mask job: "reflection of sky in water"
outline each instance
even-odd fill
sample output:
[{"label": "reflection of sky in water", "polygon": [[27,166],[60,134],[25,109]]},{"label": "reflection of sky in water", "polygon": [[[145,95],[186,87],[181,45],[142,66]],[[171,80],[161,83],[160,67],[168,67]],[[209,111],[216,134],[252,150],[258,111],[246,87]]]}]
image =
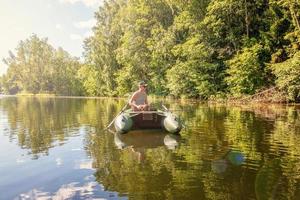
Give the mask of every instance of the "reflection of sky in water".
[{"label": "reflection of sky in water", "polygon": [[26,193],[19,195],[20,200],[21,199],[54,199],[52,200],[59,199],[96,199],[94,200],[101,199],[110,199],[117,198],[117,195],[114,193],[103,195],[98,194],[99,196],[98,198],[97,195],[97,191],[99,191],[103,190],[99,185],[98,183],[91,181],[93,182],[88,182],[81,184],[77,182],[70,183],[65,185],[63,185],[53,194],[35,189],[32,190]]},{"label": "reflection of sky in water", "polygon": [[[3,150],[0,151],[0,178],[0,199],[6,200],[11,199],[83,199],[114,199],[118,198],[118,194],[114,192],[104,191],[103,187],[96,182],[93,174],[95,171],[92,167],[92,160],[88,158],[84,150],[82,149],[83,129],[81,129],[80,134],[81,137],[70,137],[64,145],[49,149],[49,156],[40,156],[37,160],[32,160],[32,155],[28,155],[28,149],[22,149],[14,143],[18,141],[10,142],[5,133],[5,126],[0,127],[0,145]],[[4,120],[0,119],[1,126]]]}]

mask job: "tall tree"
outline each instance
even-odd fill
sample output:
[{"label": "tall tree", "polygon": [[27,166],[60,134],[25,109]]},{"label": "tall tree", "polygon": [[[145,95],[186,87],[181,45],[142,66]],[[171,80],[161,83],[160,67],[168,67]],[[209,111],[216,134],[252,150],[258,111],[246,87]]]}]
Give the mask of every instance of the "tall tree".
[{"label": "tall tree", "polygon": [[[122,24],[122,29],[124,33],[121,39],[121,44],[117,50],[117,60],[123,67],[117,72],[118,90],[119,94],[123,94],[134,89],[138,80],[145,80],[147,81],[156,79],[160,83],[164,75],[164,66],[157,66],[163,64],[164,64],[154,58],[157,54],[151,52],[155,49],[157,49],[158,45],[155,41],[157,41],[157,38],[162,38],[157,34],[164,34],[165,30],[172,24],[172,10],[166,2],[161,0],[147,1],[136,0],[132,1],[129,1],[126,7],[122,11],[121,18],[125,19]],[[154,71],[159,72],[162,77],[158,78],[153,73]],[[153,84],[154,88],[160,90],[158,84]]]},{"label": "tall tree", "polygon": [[[94,85],[92,95],[112,96],[116,95],[116,71],[120,68],[120,64],[117,62],[116,55],[116,50],[120,45],[120,38],[123,34],[120,24],[122,19],[120,17],[120,11],[126,4],[126,0],[109,0],[105,1],[103,6],[99,8],[99,11],[95,13],[95,17],[97,21],[97,25],[93,29],[94,35],[90,37],[85,40],[85,56],[86,60],[88,69],[83,70],[88,71],[94,70],[94,73],[99,75],[99,77],[95,77],[93,85]],[[83,83],[91,86],[91,79],[88,79],[89,83]]]},{"label": "tall tree", "polygon": [[47,39],[40,39],[37,35],[33,35],[29,38],[20,42],[16,50],[16,56],[11,51],[9,57],[3,60],[8,65],[8,69],[7,73],[4,77],[4,88],[7,93],[14,94],[19,92],[42,93],[44,92],[65,95],[80,95],[83,93],[81,85],[77,77],[77,72],[81,65],[77,58],[71,57],[67,52],[60,48],[56,51],[47,41]]}]

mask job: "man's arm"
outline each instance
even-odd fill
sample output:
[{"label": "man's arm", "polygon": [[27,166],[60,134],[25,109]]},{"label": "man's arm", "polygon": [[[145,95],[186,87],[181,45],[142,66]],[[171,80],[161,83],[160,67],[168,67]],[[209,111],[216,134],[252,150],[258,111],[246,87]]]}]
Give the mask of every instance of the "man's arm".
[{"label": "man's arm", "polygon": [[136,97],[137,95],[136,91],[132,96],[129,101],[129,105],[134,107],[137,108],[139,107],[135,104]]}]

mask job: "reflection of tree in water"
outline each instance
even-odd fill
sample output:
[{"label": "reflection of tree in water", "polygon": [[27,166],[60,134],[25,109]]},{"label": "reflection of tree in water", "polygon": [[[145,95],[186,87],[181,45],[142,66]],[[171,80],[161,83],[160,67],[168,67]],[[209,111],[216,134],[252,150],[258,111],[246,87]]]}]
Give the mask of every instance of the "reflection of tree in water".
[{"label": "reflection of tree in water", "polygon": [[[171,150],[165,150],[167,149],[164,145],[164,137],[160,137],[161,141],[156,140],[157,138],[153,139],[155,144],[142,143],[141,141],[137,142],[132,140],[134,138],[125,138],[125,143],[129,144],[128,148],[120,150],[115,147],[113,134],[101,134],[103,135],[94,136],[93,141],[95,142],[89,146],[89,149],[92,153],[94,160],[94,167],[98,168],[95,175],[98,182],[103,184],[106,189],[110,190],[117,191],[121,194],[138,199],[156,199],[177,198],[181,197],[187,199],[197,196],[202,196],[201,189],[189,190],[183,185],[177,182],[183,180],[177,176],[180,174],[186,175],[185,164],[178,162],[173,157],[177,155]],[[136,153],[137,152],[145,154],[144,160],[140,163]],[[152,136],[149,134],[148,139]],[[176,180],[176,176],[180,179]]]},{"label": "reflection of tree in water", "polygon": [[[213,199],[254,199],[266,196],[270,199],[269,191],[277,194],[281,192],[289,196],[276,195],[281,199],[298,197],[297,183],[298,181],[296,164],[300,162],[289,154],[299,155],[300,151],[292,145],[287,143],[287,139],[297,142],[297,124],[288,129],[282,126],[282,118],[285,124],[295,123],[300,118],[294,114],[286,119],[281,117],[286,115],[278,112],[274,115],[269,111],[258,110],[259,114],[254,110],[244,110],[237,107],[213,106],[207,107],[200,104],[193,105],[187,105],[187,109],[182,105],[183,110],[188,110],[192,113],[185,112],[181,116],[189,127],[182,131],[182,143],[179,148],[174,151],[169,151],[162,147],[146,149],[144,162],[138,163],[138,159],[132,154],[132,149],[120,150],[111,147],[112,143],[107,144],[107,138],[97,137],[98,144],[90,146],[97,170],[95,175],[98,181],[108,189],[117,191],[136,199],[154,198]],[[256,190],[256,183],[269,181],[259,194]],[[225,161],[227,166],[223,171],[214,171],[213,164],[222,165]],[[270,159],[279,158],[283,161],[278,165],[267,164]],[[233,149],[233,153],[224,157],[229,149]],[[113,135],[109,135],[110,140],[113,141]],[[278,116],[271,120],[270,116]],[[263,113],[268,113],[265,119]],[[287,135],[293,135],[293,140]],[[280,138],[284,143],[279,144]],[[290,134],[283,131],[290,130]],[[243,157],[239,154],[237,150],[242,153]],[[215,162],[220,160],[224,162]]]},{"label": "reflection of tree in water", "polygon": [[[35,155],[46,152],[57,142],[63,144],[68,137],[78,134],[79,128],[84,128],[84,144],[87,154],[91,155],[94,160],[93,166],[98,170],[95,174],[97,181],[104,185],[107,189],[117,191],[124,195],[138,199],[154,198],[159,199],[240,199],[244,197],[260,199],[272,198],[273,193],[280,199],[298,199],[300,195],[300,172],[299,149],[300,139],[300,111],[292,107],[280,108],[274,107],[268,108],[230,107],[215,105],[208,106],[198,103],[188,104],[168,104],[171,109],[181,109],[180,116],[185,121],[187,128],[182,131],[180,145],[173,150],[169,150],[161,137],[155,147],[142,145],[120,150],[116,148],[114,135],[101,131],[124,105],[124,100],[108,99],[71,99],[49,98],[7,98],[0,101],[0,108],[7,117],[9,124],[9,135],[11,139],[17,138],[21,147],[30,149],[31,153]],[[224,156],[229,149],[238,150],[245,155],[245,163],[237,166],[229,163],[226,169],[218,172],[211,166],[222,167]],[[277,194],[286,194],[285,198]]]},{"label": "reflection of tree in water", "polygon": [[105,99],[90,99],[85,102],[86,103],[82,105],[81,110],[81,117],[79,121],[82,124],[87,124],[95,128],[97,132],[102,131],[109,123],[122,108],[125,104],[124,100],[120,100],[111,98],[107,98]]},{"label": "reflection of tree in water", "polygon": [[[300,110],[295,110],[290,107],[275,106],[244,106],[241,108],[236,107],[231,110],[227,118],[226,123],[228,127],[235,127],[229,129],[226,133],[229,143],[234,148],[240,149],[246,155],[247,161],[243,167],[244,171],[242,180],[256,186],[250,187],[255,190],[257,199],[270,199],[274,198],[279,199],[298,199],[299,194],[289,192],[297,190],[297,183],[300,179],[295,176],[297,169],[294,167],[300,164],[299,160],[293,156],[300,155],[299,142],[300,138],[298,134],[297,125],[300,119],[298,114]],[[255,173],[251,175],[253,169]],[[278,159],[280,162],[273,161]],[[292,111],[293,115],[290,114]]]},{"label": "reflection of tree in water", "polygon": [[44,98],[39,98],[19,97],[17,98],[3,98],[0,102],[0,106],[4,113],[7,117],[9,125],[9,131],[7,131],[11,140],[17,139],[19,145],[23,148],[30,149],[30,153],[34,155],[34,158],[37,158],[39,153],[48,153],[48,149],[52,147],[57,142],[62,145],[68,137],[78,135],[80,127],[84,124],[88,131],[90,126],[98,130],[102,129],[107,124],[111,117],[115,113],[114,110],[118,110],[120,106],[122,106],[123,101],[116,101],[89,99]]},{"label": "reflection of tree in water", "polygon": [[32,154],[47,153],[49,148],[52,146],[54,141],[64,142],[65,137],[78,133],[78,126],[77,119],[79,115],[78,110],[79,112],[82,101],[48,98],[7,98],[1,100],[1,106],[7,116],[10,127],[10,137],[13,138],[17,137],[19,145],[23,148],[30,148]]},{"label": "reflection of tree in water", "polygon": [[[281,185],[281,187],[279,187],[281,180],[282,173],[281,168],[281,164],[279,159],[272,159],[274,160],[266,161],[264,164],[259,170],[256,175],[255,184],[255,188],[256,196],[258,200],[278,199],[282,199],[285,198],[286,193],[283,188],[285,188],[285,186]],[[284,194],[283,196],[280,194]]]}]

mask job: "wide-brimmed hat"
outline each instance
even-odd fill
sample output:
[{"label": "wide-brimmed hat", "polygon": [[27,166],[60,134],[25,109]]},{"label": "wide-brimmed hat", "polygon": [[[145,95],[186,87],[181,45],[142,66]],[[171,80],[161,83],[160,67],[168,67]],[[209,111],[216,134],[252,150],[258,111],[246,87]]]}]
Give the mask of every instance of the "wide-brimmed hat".
[{"label": "wide-brimmed hat", "polygon": [[141,86],[147,86],[148,84],[144,81],[140,81],[138,85]]}]

